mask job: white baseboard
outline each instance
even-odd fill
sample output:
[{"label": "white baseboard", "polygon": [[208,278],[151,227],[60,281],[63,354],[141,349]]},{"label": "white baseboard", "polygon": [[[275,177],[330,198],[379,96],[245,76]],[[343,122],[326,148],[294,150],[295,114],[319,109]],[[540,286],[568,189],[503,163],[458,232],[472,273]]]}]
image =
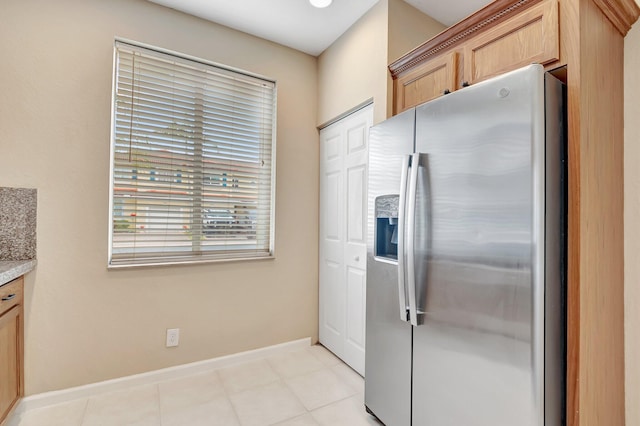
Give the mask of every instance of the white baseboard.
[{"label": "white baseboard", "polygon": [[124,377],[61,390],[32,395],[24,398],[20,402],[14,413],[16,417],[26,411],[115,391],[122,390],[136,386],[158,383],[163,381],[185,377],[267,357],[305,348],[311,346],[311,338],[304,338],[298,340],[215,358]]}]

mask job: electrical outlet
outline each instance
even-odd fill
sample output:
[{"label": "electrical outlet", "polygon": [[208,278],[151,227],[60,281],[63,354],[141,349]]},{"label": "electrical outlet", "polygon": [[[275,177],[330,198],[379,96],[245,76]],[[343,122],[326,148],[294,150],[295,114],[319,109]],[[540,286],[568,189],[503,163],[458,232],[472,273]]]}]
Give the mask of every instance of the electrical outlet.
[{"label": "electrical outlet", "polygon": [[174,347],[178,346],[179,342],[179,335],[180,329],[176,328],[177,329],[167,329],[166,336],[166,347]]}]

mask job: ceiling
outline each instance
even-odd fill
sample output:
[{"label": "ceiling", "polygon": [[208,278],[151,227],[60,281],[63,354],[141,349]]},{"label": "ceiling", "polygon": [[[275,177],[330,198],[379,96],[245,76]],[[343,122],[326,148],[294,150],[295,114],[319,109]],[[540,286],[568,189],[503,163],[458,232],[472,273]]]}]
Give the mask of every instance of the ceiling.
[{"label": "ceiling", "polygon": [[449,0],[445,1],[441,0],[403,0],[407,3],[418,9],[445,25],[449,26],[459,21],[491,2],[491,0]]},{"label": "ceiling", "polygon": [[[328,47],[354,23],[372,7],[376,4],[379,0],[334,0],[330,6],[322,9],[315,8],[306,0],[236,0],[232,1],[210,0],[150,0],[150,1],[233,28],[316,56]],[[489,2],[489,0],[403,0],[447,26],[453,24]]]}]

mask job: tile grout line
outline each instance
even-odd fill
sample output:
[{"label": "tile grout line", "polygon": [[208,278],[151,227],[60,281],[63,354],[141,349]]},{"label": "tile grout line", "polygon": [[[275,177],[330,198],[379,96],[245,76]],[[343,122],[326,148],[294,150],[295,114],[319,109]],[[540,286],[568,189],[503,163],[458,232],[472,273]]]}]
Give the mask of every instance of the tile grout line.
[{"label": "tile grout line", "polygon": [[[278,421],[267,426],[272,426],[295,418],[300,417],[306,414],[310,414],[310,411],[306,407],[302,401],[289,385],[286,380],[287,378],[283,376],[268,358],[264,358],[269,366],[276,374],[279,378],[279,380],[292,395],[299,404],[304,409],[305,413],[299,414],[292,417],[285,418]],[[306,347],[303,351],[312,355],[312,357],[322,364],[322,362],[315,357]],[[299,374],[298,377],[305,374]],[[294,350],[290,353],[295,352]]]},{"label": "tile grout line", "polygon": [[354,387],[335,372],[332,368],[328,366],[324,366],[321,370],[312,371],[303,375],[309,375],[317,372],[323,370],[325,370],[334,376],[338,381],[341,384],[353,392],[347,396],[342,398],[337,399],[337,400],[317,407],[312,410],[307,410],[310,412],[318,409],[332,404],[352,397],[358,394],[359,390],[354,388]]},{"label": "tile grout line", "polygon": [[85,403],[83,408],[80,422],[80,426],[83,426],[85,420],[86,414],[88,407],[89,402],[89,398],[86,398]]},{"label": "tile grout line", "polygon": [[[341,360],[337,363],[332,365],[328,365],[321,360],[311,351],[306,350],[323,365],[320,369],[310,371],[290,377],[284,378],[283,376],[282,380],[287,388],[288,388],[297,400],[301,403],[302,407],[306,410],[306,414],[310,415],[315,422],[318,423],[316,419],[313,415],[313,412],[320,409],[343,401],[353,397],[359,394],[359,390],[355,388],[334,371],[333,367],[340,364]],[[287,380],[316,373],[321,370],[325,370],[336,377],[340,383],[350,390],[352,393],[344,397],[328,403],[319,406],[312,409],[308,409],[289,384]],[[298,415],[273,424],[268,426],[278,425],[278,423],[299,417],[302,415]],[[350,368],[347,364],[343,364]]]},{"label": "tile grout line", "polygon": [[[285,386],[304,409],[307,413],[311,413],[310,412],[304,404],[303,402],[298,396],[287,382],[285,379],[282,380]],[[295,416],[284,420],[288,420],[296,417],[298,416]]]},{"label": "tile grout line", "polygon": [[160,385],[161,384],[157,383],[153,385],[156,389],[156,399],[158,408],[159,426],[163,426],[162,406],[161,402],[160,391]]},{"label": "tile grout line", "polygon": [[312,410],[308,410],[308,411],[311,415],[311,412],[315,411],[333,404],[335,404],[351,398],[357,395],[359,395],[359,390],[358,390],[353,387],[348,383],[347,383],[338,375],[334,372],[333,372],[331,368],[327,369],[332,372],[338,379],[341,383],[355,393],[351,394],[342,398],[340,398],[336,400],[329,403],[324,404],[317,407]]},{"label": "tile grout line", "polygon": [[312,410],[309,410],[309,413],[324,408],[333,404],[338,404],[336,403],[342,402],[355,396],[359,395],[359,392],[356,391],[355,393],[345,397],[338,399],[334,401],[317,407]]},{"label": "tile grout line", "polygon": [[[219,373],[220,368],[219,370],[214,370],[216,375],[222,386],[222,387],[225,397],[229,403],[232,409],[234,415],[237,421],[238,425],[242,426],[242,423],[240,417],[234,404],[231,398],[231,395],[225,384],[225,382]],[[250,363],[248,362],[244,362],[246,363],[236,364],[239,365]]]}]

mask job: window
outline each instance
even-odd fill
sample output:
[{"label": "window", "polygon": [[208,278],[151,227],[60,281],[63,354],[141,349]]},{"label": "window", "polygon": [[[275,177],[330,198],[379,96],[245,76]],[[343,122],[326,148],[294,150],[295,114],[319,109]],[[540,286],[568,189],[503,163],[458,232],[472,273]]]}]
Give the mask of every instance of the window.
[{"label": "window", "polygon": [[273,253],[275,139],[274,134],[276,91],[275,82],[199,60],[116,40],[115,54],[111,160],[109,266],[141,265],[272,257]]}]

